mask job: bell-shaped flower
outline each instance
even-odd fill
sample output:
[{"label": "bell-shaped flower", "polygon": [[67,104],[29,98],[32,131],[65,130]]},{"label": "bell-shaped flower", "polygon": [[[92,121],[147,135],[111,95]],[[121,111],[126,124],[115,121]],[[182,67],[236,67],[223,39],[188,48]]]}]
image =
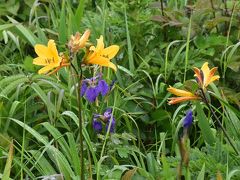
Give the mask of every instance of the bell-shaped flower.
[{"label": "bell-shaped flower", "polygon": [[173,97],[168,99],[171,100],[167,103],[170,104],[175,104],[186,101],[191,100],[197,100],[201,98],[191,92],[187,91],[174,88],[170,86],[168,87],[170,88],[167,88],[168,91],[173,94],[179,97]]},{"label": "bell-shaped flower", "polygon": [[91,46],[89,49],[89,51],[86,57],[85,57],[83,62],[86,64],[96,64],[102,66],[109,67],[113,69],[115,71],[117,70],[116,65],[111,62],[110,60],[115,57],[119,50],[119,46],[117,45],[112,45],[106,48],[104,48],[103,36],[101,35],[99,39],[97,39],[97,46]]},{"label": "bell-shaped flower", "polygon": [[217,67],[215,67],[211,69],[209,69],[208,64],[208,62],[205,62],[201,68],[202,69],[199,69],[195,67],[194,68],[195,75],[194,75],[197,79],[198,82],[202,89],[205,89],[208,85],[214,81],[219,79],[221,77],[217,75],[214,75],[217,70]]}]

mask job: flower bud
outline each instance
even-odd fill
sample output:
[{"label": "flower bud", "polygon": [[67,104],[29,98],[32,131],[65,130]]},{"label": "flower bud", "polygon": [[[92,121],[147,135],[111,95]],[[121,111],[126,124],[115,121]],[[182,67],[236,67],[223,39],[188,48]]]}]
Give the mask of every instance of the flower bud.
[{"label": "flower bud", "polygon": [[68,43],[68,46],[71,52],[75,53],[79,51],[80,49],[85,47],[86,43],[87,42],[90,35],[90,31],[88,28],[81,37],[81,34],[79,32],[75,32],[77,33],[73,36],[72,34],[71,37]]}]

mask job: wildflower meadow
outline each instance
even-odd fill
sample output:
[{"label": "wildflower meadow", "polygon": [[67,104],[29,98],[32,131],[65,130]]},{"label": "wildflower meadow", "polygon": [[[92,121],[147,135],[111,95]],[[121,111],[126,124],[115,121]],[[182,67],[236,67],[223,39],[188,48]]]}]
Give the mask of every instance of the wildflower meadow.
[{"label": "wildflower meadow", "polygon": [[0,137],[0,179],[5,180],[151,180],[205,180],[240,180],[240,27],[240,0],[123,0],[0,0]]}]

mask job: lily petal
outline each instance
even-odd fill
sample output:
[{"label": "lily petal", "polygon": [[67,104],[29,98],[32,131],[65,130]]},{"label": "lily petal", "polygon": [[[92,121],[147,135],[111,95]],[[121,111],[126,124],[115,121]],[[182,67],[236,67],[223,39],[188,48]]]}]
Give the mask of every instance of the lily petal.
[{"label": "lily petal", "polygon": [[194,97],[177,97],[169,98],[170,101],[167,103],[170,104],[170,105],[179,103],[190,100],[197,100],[200,98],[196,96]]},{"label": "lily petal", "polygon": [[212,82],[219,79],[221,77],[217,76],[219,78],[214,78],[214,80],[211,79],[213,78],[216,71],[217,71],[217,67],[212,68],[209,72],[209,74],[206,80],[206,82],[205,87],[206,87]]},{"label": "lily petal", "polygon": [[208,62],[205,62],[201,68],[201,69],[205,75],[205,73],[209,73],[209,71],[210,71],[208,66]]},{"label": "lily petal", "polygon": [[112,68],[115,72],[117,69],[115,65],[116,64],[114,64],[111,62],[110,61],[108,58],[96,56],[97,57],[95,57],[88,61],[88,63],[92,64],[96,64],[98,65]]},{"label": "lily petal", "polygon": [[171,86],[168,88],[167,89],[168,91],[173,94],[177,96],[184,97],[193,97],[196,96],[192,93],[188,91],[178,89],[174,88]]},{"label": "lily petal", "polygon": [[40,74],[45,74],[51,70],[52,69],[56,67],[57,67],[57,65],[53,65],[51,64],[42,68],[37,72]]},{"label": "lily petal", "polygon": [[96,47],[92,46],[89,49],[86,54],[87,54],[85,58],[84,59],[84,63],[87,64],[96,64],[98,65],[112,68],[115,72],[117,69],[116,65],[109,61],[117,54],[117,53],[119,50],[119,46],[115,45],[113,45],[104,49],[103,35],[102,37],[102,34],[98,40],[97,38],[97,45]]},{"label": "lily petal", "polygon": [[110,46],[106,48],[102,51],[102,55],[110,59],[111,59],[117,54],[119,50],[119,46],[115,45],[111,45],[113,46]]},{"label": "lily petal", "polygon": [[44,66],[49,65],[49,63],[45,61],[45,59],[41,57],[38,57],[33,59],[33,64],[38,65]]},{"label": "lily petal", "polygon": [[203,78],[201,74],[201,70],[195,67],[192,69],[194,69],[195,75],[193,76],[196,76],[198,81],[202,86],[203,83],[203,79],[201,78]]},{"label": "lily petal", "polygon": [[110,61],[108,67],[112,68],[116,73],[117,69],[117,68],[115,64],[111,62]]},{"label": "lily petal", "polygon": [[51,53],[51,55],[54,59],[54,63],[59,63],[59,58],[58,53],[55,42],[53,41],[55,40],[49,40],[48,42],[48,46],[49,50]]},{"label": "lily petal", "polygon": [[95,51],[102,51],[104,48],[103,38],[102,34],[98,40],[97,38],[97,45]]},{"label": "lily petal", "polygon": [[198,68],[194,68],[195,75],[198,79],[199,81],[200,79],[199,83],[202,87],[204,89],[211,83],[214,81],[219,79],[221,77],[219,76],[214,76],[215,72],[217,71],[217,67],[215,67],[211,69],[209,69],[208,62],[205,62],[202,66],[200,71]]},{"label": "lily petal", "polygon": [[206,85],[209,75],[210,70],[208,66],[208,62],[205,62],[202,67],[201,69],[203,73],[203,84],[205,88],[206,86]]},{"label": "lily petal", "polygon": [[52,57],[52,55],[47,46],[42,45],[40,44],[36,44],[34,47],[36,53],[39,57],[46,58]]},{"label": "lily petal", "polygon": [[211,83],[216,80],[219,80],[220,76],[216,75],[217,76],[214,76],[210,79],[208,83],[210,84]]}]

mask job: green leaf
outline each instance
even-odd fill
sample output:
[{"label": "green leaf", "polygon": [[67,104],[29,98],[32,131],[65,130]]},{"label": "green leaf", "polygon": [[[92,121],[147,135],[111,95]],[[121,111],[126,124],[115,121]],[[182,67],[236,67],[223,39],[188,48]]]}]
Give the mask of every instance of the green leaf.
[{"label": "green leaf", "polygon": [[48,143],[48,142],[45,138],[45,137],[40,134],[35,130],[26,124],[16,119],[12,118],[10,118],[10,119],[19,125],[35,137],[37,140],[45,145],[49,144]]},{"label": "green leaf", "polygon": [[197,47],[197,48],[202,49],[206,49],[210,47],[217,46],[221,46],[225,45],[225,44],[227,41],[227,37],[219,35],[212,35],[208,36],[197,36],[194,41],[194,42]]},{"label": "green leaf", "polygon": [[41,124],[49,131],[49,132],[59,144],[61,148],[61,153],[62,151],[69,160],[70,158],[70,150],[68,145],[63,136],[64,135],[60,133],[59,130],[54,127],[48,122],[45,122]]},{"label": "green leaf", "polygon": [[200,172],[197,178],[197,180],[204,180],[205,170],[205,163],[204,163]]},{"label": "green leaf", "polygon": [[59,39],[60,43],[65,44],[67,41],[67,35],[66,31],[67,33],[66,29],[67,31],[66,22],[65,7],[65,0],[62,1],[62,6],[60,18],[59,31]]},{"label": "green leaf", "polygon": [[80,176],[81,172],[79,171],[81,170],[80,163],[80,159],[78,150],[77,146],[79,145],[75,142],[74,137],[72,133],[67,133],[68,140],[69,144],[70,153],[72,160],[72,162],[75,173],[76,174]]},{"label": "green leaf", "polygon": [[34,83],[32,83],[31,86],[32,90],[33,88],[34,90],[39,96],[43,101],[47,107],[48,108],[53,112],[55,111],[55,107],[54,106],[50,101],[49,99],[43,90],[38,84]]},{"label": "green leaf", "polygon": [[47,44],[48,40],[45,34],[44,33],[42,27],[41,29],[37,23],[37,27],[35,28],[37,28],[37,32],[39,40],[42,40],[39,42],[37,43]]},{"label": "green leaf", "polygon": [[0,25],[0,31],[2,31],[12,27],[16,25],[12,24],[3,24],[5,25]]},{"label": "green leaf", "polygon": [[[2,90],[0,94],[0,95],[4,96],[8,96],[12,91],[16,90],[17,87],[21,84],[23,84],[29,80],[26,76],[22,76],[18,78],[15,79],[15,77],[15,75],[13,78],[9,77],[9,79],[8,78],[4,78],[8,80],[10,80],[8,81],[6,82],[8,83],[3,83],[5,82],[4,80],[0,82],[0,89]],[[15,80],[12,81],[10,81],[12,78],[13,79]]]},{"label": "green leaf", "polygon": [[127,42],[128,53],[129,63],[129,68],[132,73],[134,72],[135,68],[133,56],[133,52],[131,40],[128,26],[127,12],[125,7],[124,11],[125,23],[126,32]]},{"label": "green leaf", "polygon": [[17,29],[19,33],[19,35],[23,36],[33,47],[36,44],[37,38],[31,31],[22,25],[22,24],[10,17],[7,18],[14,24]]},{"label": "green leaf", "polygon": [[128,156],[129,150],[127,148],[123,147],[118,147],[120,148],[117,148],[118,155],[122,158],[128,158]]},{"label": "green leaf", "polygon": [[205,114],[204,115],[203,106],[201,106],[199,102],[196,102],[197,117],[198,121],[198,125],[200,128],[204,139],[208,144],[213,145],[215,141],[215,139],[212,132],[210,127],[209,122]]},{"label": "green leaf", "polygon": [[43,152],[45,151],[41,150],[42,151],[38,150],[31,150],[28,152],[30,152],[35,160],[35,165],[36,163],[39,167],[40,166],[42,173],[46,175],[48,174],[48,175],[52,174],[56,174],[56,170],[55,172],[54,168],[49,161],[49,159],[45,157],[44,158]]},{"label": "green leaf", "polygon": [[215,52],[215,49],[213,48],[209,48],[207,49],[200,49],[200,53],[205,54],[203,55],[213,56]]},{"label": "green leaf", "polygon": [[36,67],[33,63],[33,58],[30,56],[26,56],[24,60],[23,66],[26,71],[32,72],[36,72],[37,68]]},{"label": "green leaf", "polygon": [[153,123],[157,121],[157,122],[161,122],[160,123],[170,118],[170,117],[169,113],[165,110],[161,108],[160,108],[156,110],[154,110],[154,111],[150,113],[151,119],[149,123]]},{"label": "green leaf", "polygon": [[79,3],[78,7],[75,14],[75,24],[77,28],[79,28],[81,24],[82,16],[83,18],[84,6],[85,0],[80,0]]},{"label": "green leaf", "polygon": [[13,157],[13,151],[14,147],[13,144],[13,140],[10,145],[8,156],[8,157],[4,170],[2,178],[2,180],[9,180],[10,176],[11,168]]},{"label": "green leaf", "polygon": [[196,81],[190,80],[188,80],[184,82],[184,88],[189,91],[193,93],[197,92],[196,91],[199,87],[198,83]]},{"label": "green leaf", "polygon": [[[87,131],[84,125],[83,130],[83,135],[86,142],[88,146],[91,153],[92,153],[94,164],[97,165],[97,159],[95,153],[95,152],[92,145],[91,140]],[[60,115],[64,115],[69,117],[75,122],[78,127],[79,125],[78,120],[79,120],[76,114],[71,111],[65,111]]]},{"label": "green leaf", "polygon": [[118,68],[119,69],[126,73],[132,77],[134,76],[134,74],[126,68],[122,66],[119,65],[117,66]]},{"label": "green leaf", "polygon": [[153,153],[148,153],[146,158],[147,160],[147,165],[149,173],[155,177],[157,176],[157,170],[158,164],[155,158],[154,157]]}]

